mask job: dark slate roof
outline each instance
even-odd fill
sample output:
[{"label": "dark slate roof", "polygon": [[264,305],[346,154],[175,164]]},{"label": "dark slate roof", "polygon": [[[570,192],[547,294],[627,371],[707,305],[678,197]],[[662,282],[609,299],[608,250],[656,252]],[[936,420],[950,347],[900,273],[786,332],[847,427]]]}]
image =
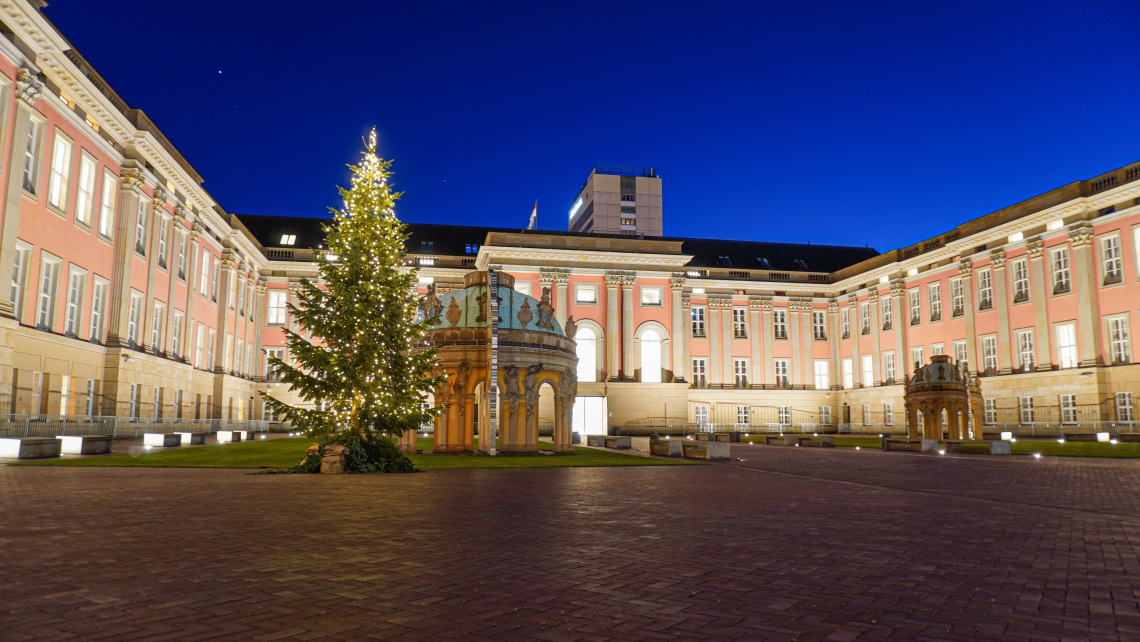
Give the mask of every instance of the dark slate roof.
[{"label": "dark slate roof", "polygon": [[[878,255],[872,248],[727,240],[662,237],[643,237],[649,240],[682,241],[682,253],[695,256],[688,265],[692,267],[707,267],[831,273]],[[406,248],[409,253],[429,253],[445,256],[465,256],[469,245],[482,246],[489,232],[527,233],[520,229],[416,223],[408,223],[410,238]],[[282,234],[295,234],[297,238],[293,248],[316,248],[323,242],[324,234],[321,226],[330,219],[237,214],[237,217],[265,248],[286,247],[280,244]],[[531,233],[544,235],[630,238],[619,235],[582,234],[565,231],[537,230]],[[431,249],[424,248],[422,242],[431,242]]]}]

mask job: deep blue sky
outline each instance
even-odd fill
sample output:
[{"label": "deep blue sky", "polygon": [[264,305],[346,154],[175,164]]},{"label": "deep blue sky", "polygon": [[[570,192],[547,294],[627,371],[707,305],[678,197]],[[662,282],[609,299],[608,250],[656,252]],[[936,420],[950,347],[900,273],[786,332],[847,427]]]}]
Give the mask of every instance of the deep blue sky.
[{"label": "deep blue sky", "polygon": [[237,213],[320,215],[333,205],[369,126],[379,127],[383,155],[394,159],[395,184],[407,193],[396,211],[406,221],[523,227],[537,198],[542,228],[565,229],[568,207],[595,163],[649,164],[663,176],[666,235],[899,247],[1047,190],[1140,160],[1140,2],[1133,0],[934,2],[649,2],[333,1],[318,3],[218,0],[52,0],[45,12],[131,106],[144,109],[205,179],[205,186],[226,210]]}]

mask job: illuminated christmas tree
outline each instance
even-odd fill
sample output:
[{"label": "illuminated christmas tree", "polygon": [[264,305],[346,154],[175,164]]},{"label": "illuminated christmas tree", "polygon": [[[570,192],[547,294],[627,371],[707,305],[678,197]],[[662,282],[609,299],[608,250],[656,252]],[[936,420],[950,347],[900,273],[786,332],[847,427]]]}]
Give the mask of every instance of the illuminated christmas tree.
[{"label": "illuminated christmas tree", "polygon": [[271,356],[270,362],[284,381],[311,406],[293,406],[266,394],[265,400],[269,407],[311,437],[368,451],[382,445],[385,452],[396,450],[392,438],[430,422],[438,411],[422,403],[439,382],[432,374],[436,351],[424,344],[427,323],[416,319],[422,298],[415,293],[418,269],[405,265],[406,226],[396,217],[394,206],[400,195],[390,190],[390,162],[377,157],[375,129],[371,130],[360,166],[352,166],[351,188],[339,190],[345,204],[326,227],[325,248],[317,252],[319,283],[305,279],[299,284],[297,305],[288,305],[296,327],[285,331],[293,365]]}]

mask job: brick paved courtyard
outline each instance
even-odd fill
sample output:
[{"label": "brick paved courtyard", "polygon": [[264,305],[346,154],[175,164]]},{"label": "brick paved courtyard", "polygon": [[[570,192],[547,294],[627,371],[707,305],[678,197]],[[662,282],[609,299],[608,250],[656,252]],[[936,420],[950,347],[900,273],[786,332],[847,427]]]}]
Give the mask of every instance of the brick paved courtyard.
[{"label": "brick paved courtyard", "polygon": [[1140,629],[1140,464],[1122,460],[938,457],[866,451],[735,446],[732,464],[658,468],[455,470],[400,476],[269,476],[222,470],[0,467],[0,639],[251,639],[542,639],[546,640],[667,639],[1139,639]]}]

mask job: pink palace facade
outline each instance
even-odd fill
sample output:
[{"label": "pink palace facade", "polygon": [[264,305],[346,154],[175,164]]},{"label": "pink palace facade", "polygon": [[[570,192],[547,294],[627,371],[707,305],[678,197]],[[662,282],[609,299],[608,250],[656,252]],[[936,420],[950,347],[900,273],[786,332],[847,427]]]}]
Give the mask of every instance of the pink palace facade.
[{"label": "pink palace facade", "polygon": [[[581,429],[653,430],[669,426],[819,427],[860,430],[904,429],[903,378],[919,362],[944,353],[981,374],[986,423],[1025,429],[1067,426],[1133,428],[1140,380],[1135,333],[1140,323],[1140,162],[1057,189],[962,224],[919,244],[882,253],[858,248],[412,224],[408,260],[420,266],[422,287],[461,288],[463,273],[490,267],[508,272],[535,298],[548,288],[559,322],[576,321]],[[202,179],[142,111],[129,107],[48,21],[34,2],[20,0],[0,6],[0,203],[0,402],[3,412],[21,416],[116,417],[125,420],[266,420],[258,392],[280,387],[266,368],[266,353],[286,355],[283,340],[291,284],[314,273],[313,254],[321,245],[320,220],[231,214],[201,187]]]}]

